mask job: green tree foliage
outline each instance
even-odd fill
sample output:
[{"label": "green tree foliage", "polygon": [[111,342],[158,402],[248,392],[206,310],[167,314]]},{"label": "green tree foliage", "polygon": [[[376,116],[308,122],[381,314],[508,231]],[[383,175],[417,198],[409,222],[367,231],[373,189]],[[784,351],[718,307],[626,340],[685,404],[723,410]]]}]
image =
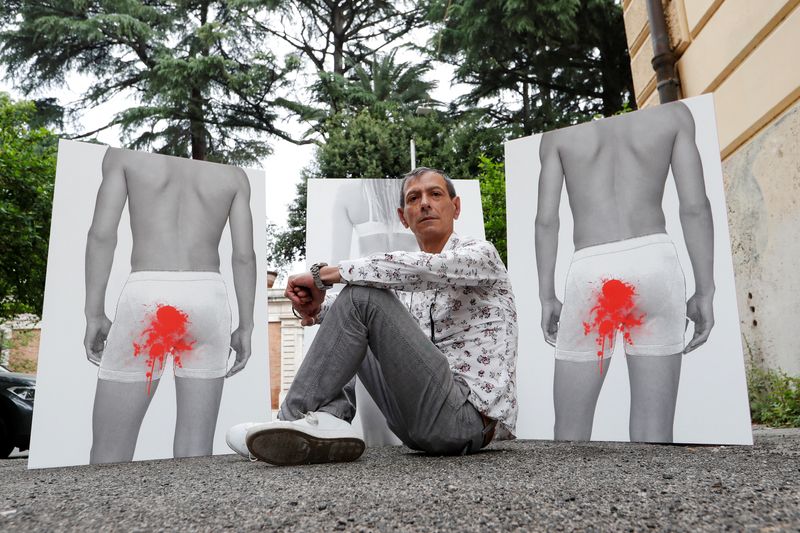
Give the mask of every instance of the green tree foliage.
[{"label": "green tree foliage", "polygon": [[[332,128],[327,142],[316,150],[314,165],[305,171],[302,182],[298,186],[297,195],[289,210],[287,230],[276,236],[272,258],[279,267],[303,257],[305,253],[306,195],[306,182],[308,178],[399,178],[410,170],[409,140],[414,138],[417,151],[417,165],[439,168],[455,179],[477,178],[482,172],[480,154],[487,153],[497,160],[502,155],[502,131],[482,125],[477,116],[454,117],[441,112],[421,116],[390,102],[384,102],[379,105],[354,113],[336,115],[333,120],[339,121],[339,127]],[[502,240],[490,239],[499,248],[505,249],[505,202],[502,185],[503,178],[501,170],[489,173],[486,196],[483,204],[487,225],[487,237],[502,236]],[[502,218],[502,229],[494,229],[499,223]]]},{"label": "green tree foliage", "polygon": [[307,105],[295,104],[293,109],[297,112],[301,119],[309,124],[309,130],[305,132],[304,137],[316,137],[320,139],[319,145],[327,141],[330,132],[341,128],[341,117],[356,114],[363,110],[379,108],[383,102],[390,102],[407,111],[414,110],[419,106],[430,106],[438,103],[431,99],[430,92],[435,86],[434,82],[424,80],[424,76],[431,71],[430,63],[426,61],[416,64],[405,62],[396,62],[396,50],[386,54],[377,54],[370,60],[353,68],[347,77],[337,73],[319,72],[317,81],[309,87],[315,104]]},{"label": "green tree foliage", "polygon": [[484,155],[479,155],[479,166],[480,172],[479,177],[484,219],[484,226],[487,239],[495,245],[504,263],[507,263],[506,205],[504,163],[496,161]]},{"label": "green tree foliage", "polygon": [[297,60],[280,65],[265,43],[268,35],[259,25],[252,23],[253,12],[260,8],[243,1],[186,0],[168,3],[152,0],[6,0],[0,9],[0,51],[2,62],[20,89],[26,93],[64,83],[67,73],[80,73],[94,77],[94,83],[75,106],[78,110],[93,107],[122,94],[134,97],[139,104],[114,115],[107,126],[120,125],[131,148],[146,148],[172,155],[238,163],[252,163],[268,153],[265,135],[287,136],[275,126],[275,91],[284,84],[286,73],[299,67]]},{"label": "green tree foliage", "polygon": [[[279,38],[294,48],[310,62],[316,72],[344,75],[353,67],[369,61],[379,51],[395,42],[423,21],[422,11],[414,1],[362,0],[285,0],[276,2],[279,24],[275,24],[271,16],[253,17],[260,30]],[[264,4],[264,0],[239,0],[240,2],[257,5]]]},{"label": "green tree foliage", "polygon": [[[339,77],[335,84],[315,88],[319,91],[334,89],[323,97],[337,102],[338,112],[332,112],[318,123],[326,141],[317,148],[314,162],[305,172],[296,197],[289,209],[289,217],[286,231],[277,233],[274,239],[272,259],[280,267],[305,255],[306,180],[310,178],[399,178],[411,169],[409,141],[415,139],[418,166],[428,166],[442,169],[455,179],[476,178],[479,172],[479,154],[486,153],[498,159],[502,154],[502,131],[489,127],[481,113],[457,114],[432,108],[429,93],[434,85],[422,79],[431,67],[426,63],[414,65],[396,62],[394,53],[377,56],[365,65],[354,68],[348,78]],[[419,106],[428,106],[425,114],[417,114]]]},{"label": "green tree foliage", "polygon": [[295,199],[289,207],[286,228],[282,230],[273,229],[272,233],[268,235],[268,245],[270,246],[268,258],[270,268],[283,268],[296,261],[303,259],[305,255],[306,220],[307,206],[307,181],[309,177],[309,171],[305,170],[297,187]]},{"label": "green tree foliage", "polygon": [[429,19],[441,26],[432,41],[430,51],[435,57],[457,66],[455,80],[473,86],[471,91],[461,100],[461,104],[471,108],[482,104],[495,123],[526,135],[591,119],[597,113],[609,116],[621,109],[632,93],[632,84],[621,8],[615,0],[469,0],[456,3],[445,0],[430,0]]},{"label": "green tree foliage", "polygon": [[[325,126],[331,115],[341,111],[346,102],[341,99],[341,91],[346,89],[353,70],[372,62],[380,51],[388,48],[424,22],[423,9],[413,0],[386,1],[348,0],[274,0],[274,11],[253,14],[252,21],[260,30],[281,40],[296,51],[290,56],[302,64],[300,89],[276,100],[307,127],[303,137],[292,142],[321,144],[324,140]],[[242,3],[261,5],[265,0],[237,0]]]},{"label": "green tree foliage", "polygon": [[36,109],[33,103],[24,101],[13,102],[6,93],[0,93],[0,229],[0,317],[0,321],[21,313],[34,313],[41,316],[45,276],[57,148],[57,137],[45,128],[33,126],[37,119]]}]

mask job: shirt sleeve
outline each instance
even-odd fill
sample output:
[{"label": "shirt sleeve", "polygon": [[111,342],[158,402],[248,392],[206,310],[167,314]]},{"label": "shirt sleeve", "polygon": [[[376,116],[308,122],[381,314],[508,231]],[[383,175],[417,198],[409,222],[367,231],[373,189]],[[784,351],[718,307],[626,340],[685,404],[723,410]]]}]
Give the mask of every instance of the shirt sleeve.
[{"label": "shirt sleeve", "polygon": [[499,281],[507,279],[507,271],[493,245],[486,241],[472,240],[435,254],[423,252],[394,252],[377,254],[360,259],[340,261],[339,269],[342,279],[352,284],[406,291],[418,291],[431,290],[444,286],[467,286],[490,287]]}]

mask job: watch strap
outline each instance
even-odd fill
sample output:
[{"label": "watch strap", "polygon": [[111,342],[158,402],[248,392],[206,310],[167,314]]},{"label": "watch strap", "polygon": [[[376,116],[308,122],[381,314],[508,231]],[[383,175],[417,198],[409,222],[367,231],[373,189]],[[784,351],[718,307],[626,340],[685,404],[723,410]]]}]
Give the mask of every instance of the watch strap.
[{"label": "watch strap", "polygon": [[313,264],[310,268],[310,270],[315,285],[318,289],[324,291],[330,289],[334,284],[325,284],[321,277],[320,269],[324,267],[329,265],[323,262]]}]

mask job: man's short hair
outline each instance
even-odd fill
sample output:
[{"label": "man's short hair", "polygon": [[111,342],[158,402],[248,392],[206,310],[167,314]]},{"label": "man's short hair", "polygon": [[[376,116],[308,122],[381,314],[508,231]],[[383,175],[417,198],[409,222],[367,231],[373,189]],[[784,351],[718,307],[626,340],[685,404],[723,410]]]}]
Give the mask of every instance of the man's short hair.
[{"label": "man's short hair", "polygon": [[454,184],[451,178],[442,171],[437,169],[426,167],[418,167],[403,176],[400,191],[400,208],[404,208],[405,204],[405,187],[407,182],[426,173],[434,173],[442,176],[445,182],[448,193],[451,199],[456,196],[456,192]]}]

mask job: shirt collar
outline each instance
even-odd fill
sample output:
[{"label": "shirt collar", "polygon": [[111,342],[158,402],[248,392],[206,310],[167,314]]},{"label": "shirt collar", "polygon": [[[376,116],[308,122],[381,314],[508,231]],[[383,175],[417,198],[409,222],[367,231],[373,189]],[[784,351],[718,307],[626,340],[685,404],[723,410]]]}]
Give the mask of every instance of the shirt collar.
[{"label": "shirt collar", "polygon": [[443,251],[456,249],[455,248],[458,244],[460,240],[459,236],[453,231],[450,235],[445,245],[442,250]]}]

